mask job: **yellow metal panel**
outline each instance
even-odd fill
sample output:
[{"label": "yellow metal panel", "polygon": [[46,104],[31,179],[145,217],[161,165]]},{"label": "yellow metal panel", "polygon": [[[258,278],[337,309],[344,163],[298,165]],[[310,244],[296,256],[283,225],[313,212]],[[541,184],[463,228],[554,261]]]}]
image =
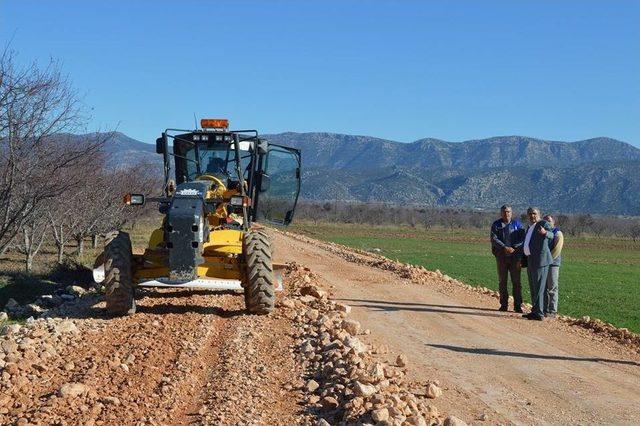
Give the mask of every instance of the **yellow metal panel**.
[{"label": "yellow metal panel", "polygon": [[163,229],[159,228],[153,231],[151,235],[149,240],[148,247],[149,249],[153,249],[160,245],[163,241],[164,237]]},{"label": "yellow metal panel", "polygon": [[215,230],[210,233],[209,238],[209,242],[204,243],[203,247],[205,255],[214,253],[231,254],[238,255],[242,253],[242,249],[243,231],[226,229],[224,230]]}]

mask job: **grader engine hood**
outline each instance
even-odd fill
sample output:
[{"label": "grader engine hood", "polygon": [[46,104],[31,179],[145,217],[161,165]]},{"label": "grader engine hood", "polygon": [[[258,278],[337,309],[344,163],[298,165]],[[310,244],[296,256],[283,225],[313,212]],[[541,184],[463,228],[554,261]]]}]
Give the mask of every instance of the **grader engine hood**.
[{"label": "grader engine hood", "polygon": [[206,218],[206,205],[204,199],[206,193],[212,182],[201,182],[195,181],[178,185],[167,213],[166,222],[166,239],[169,257],[170,280],[178,282],[196,279],[196,267],[205,261],[202,256],[203,244],[208,237],[208,222]]}]

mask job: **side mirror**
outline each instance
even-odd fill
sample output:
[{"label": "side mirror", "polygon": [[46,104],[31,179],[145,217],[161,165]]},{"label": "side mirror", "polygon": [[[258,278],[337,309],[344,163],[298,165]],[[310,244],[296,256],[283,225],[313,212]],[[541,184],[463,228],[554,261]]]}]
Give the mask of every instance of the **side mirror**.
[{"label": "side mirror", "polygon": [[270,176],[263,172],[261,175],[260,186],[260,192],[265,192],[269,189],[270,185]]},{"label": "side mirror", "polygon": [[261,155],[266,155],[268,152],[268,143],[266,140],[260,139],[259,138],[257,146],[258,152]]},{"label": "side mirror", "polygon": [[165,150],[164,142],[164,138],[162,137],[156,139],[156,153],[159,154],[164,154]]}]

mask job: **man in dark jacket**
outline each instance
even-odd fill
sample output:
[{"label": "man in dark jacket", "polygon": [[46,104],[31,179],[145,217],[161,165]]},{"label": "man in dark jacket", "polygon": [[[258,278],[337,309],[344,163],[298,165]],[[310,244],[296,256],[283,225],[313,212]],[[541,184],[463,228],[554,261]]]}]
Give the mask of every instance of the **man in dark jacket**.
[{"label": "man in dark jacket", "polygon": [[531,313],[522,316],[528,319],[542,321],[544,318],[544,306],[547,278],[549,270],[549,265],[553,264],[553,259],[549,245],[549,241],[554,238],[553,227],[547,222],[541,219],[540,210],[531,206],[527,211],[530,223],[530,225],[526,232],[525,239],[523,246],[523,251],[527,259],[527,271],[533,306]]},{"label": "man in dark jacket", "polygon": [[495,221],[491,227],[490,236],[492,252],[496,259],[499,283],[500,305],[499,311],[507,311],[509,294],[507,283],[509,273],[510,275],[513,288],[514,306],[514,312],[522,312],[521,270],[520,259],[520,250],[523,243],[521,235],[522,226],[518,220],[512,220],[512,209],[510,205],[503,205],[501,208],[501,218]]}]

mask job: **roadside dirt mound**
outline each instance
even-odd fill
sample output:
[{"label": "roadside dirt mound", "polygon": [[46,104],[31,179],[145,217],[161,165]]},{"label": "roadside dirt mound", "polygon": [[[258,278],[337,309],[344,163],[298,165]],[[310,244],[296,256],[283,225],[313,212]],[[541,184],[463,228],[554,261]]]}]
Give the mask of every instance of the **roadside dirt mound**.
[{"label": "roadside dirt mound", "polygon": [[[430,285],[439,287],[478,293],[499,299],[499,293],[484,287],[474,287],[441,273],[439,270],[433,271],[428,270],[422,266],[416,266],[389,259],[384,256],[330,242],[324,242],[302,235],[285,231],[276,231],[299,241],[319,247],[343,258],[347,261],[393,272],[402,278],[408,279],[414,283]],[[577,326],[601,336],[615,341],[625,346],[640,354],[640,334],[632,332],[625,328],[619,328],[609,323],[587,316],[578,319],[570,316],[558,315],[557,319],[573,326]],[[524,304],[530,309],[531,304]]]}]

